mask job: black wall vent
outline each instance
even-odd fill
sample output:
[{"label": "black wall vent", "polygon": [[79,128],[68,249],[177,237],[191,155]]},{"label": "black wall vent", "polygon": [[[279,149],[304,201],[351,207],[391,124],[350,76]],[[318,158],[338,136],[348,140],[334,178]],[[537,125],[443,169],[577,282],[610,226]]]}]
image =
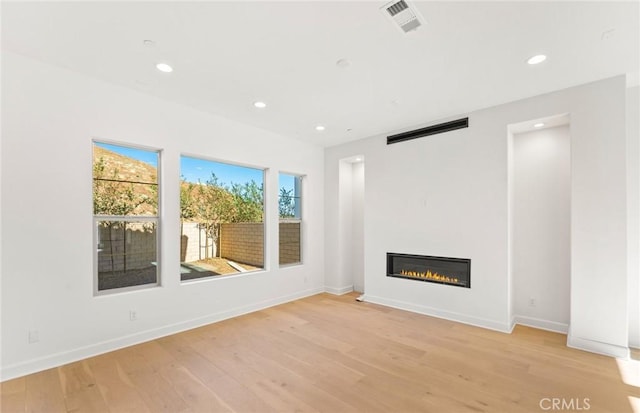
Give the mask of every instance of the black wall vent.
[{"label": "black wall vent", "polygon": [[423,128],[394,135],[387,137],[387,145],[391,144],[441,133],[452,131],[454,130],[468,127],[468,117],[464,118],[439,124],[430,126]]}]

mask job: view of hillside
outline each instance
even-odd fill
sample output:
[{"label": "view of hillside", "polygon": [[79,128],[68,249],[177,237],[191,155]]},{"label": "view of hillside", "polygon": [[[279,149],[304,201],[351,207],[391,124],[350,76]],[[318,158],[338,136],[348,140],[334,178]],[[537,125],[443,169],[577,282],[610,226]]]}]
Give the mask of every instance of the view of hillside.
[{"label": "view of hillside", "polygon": [[157,215],[157,168],[145,162],[112,151],[94,144],[93,160],[94,180],[94,213],[106,215]]},{"label": "view of hillside", "polygon": [[106,170],[108,175],[113,171],[118,171],[119,179],[135,181],[148,182],[156,183],[157,169],[153,166],[145,162],[120,154],[99,146],[95,145],[93,155],[94,164],[101,158],[105,160]]}]

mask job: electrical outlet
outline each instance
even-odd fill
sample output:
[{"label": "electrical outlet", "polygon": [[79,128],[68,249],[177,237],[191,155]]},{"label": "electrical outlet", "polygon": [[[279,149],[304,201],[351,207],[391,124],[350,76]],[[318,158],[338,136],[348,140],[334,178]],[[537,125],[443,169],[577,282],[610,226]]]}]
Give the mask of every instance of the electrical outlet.
[{"label": "electrical outlet", "polygon": [[136,321],[138,319],[137,312],[136,310],[130,310],[129,315],[130,321]]},{"label": "electrical outlet", "polygon": [[529,306],[532,307],[536,307],[536,299],[532,297],[529,300]]},{"label": "electrical outlet", "polygon": [[39,334],[38,330],[29,330],[28,333],[28,343],[31,344],[39,342]]}]

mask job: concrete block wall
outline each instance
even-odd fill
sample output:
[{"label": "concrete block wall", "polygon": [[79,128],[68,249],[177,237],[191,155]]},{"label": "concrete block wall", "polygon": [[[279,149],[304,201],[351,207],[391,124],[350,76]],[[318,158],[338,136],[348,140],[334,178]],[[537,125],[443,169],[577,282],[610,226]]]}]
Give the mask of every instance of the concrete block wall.
[{"label": "concrete block wall", "polygon": [[[221,225],[219,245],[222,257],[240,263],[244,263],[259,267],[264,267],[264,227],[262,223],[228,223]],[[279,264],[289,264],[301,262],[300,220],[295,220],[281,221],[279,225]],[[181,262],[193,262],[205,258],[205,231],[200,229],[198,223],[182,223]],[[209,243],[209,257],[217,256],[217,247],[210,238]]]},{"label": "concrete block wall", "polygon": [[263,223],[229,223],[221,225],[220,238],[220,253],[222,257],[239,263],[243,263],[258,267],[264,267],[264,227]]},{"label": "concrete block wall", "polygon": [[301,246],[300,237],[301,233],[300,228],[300,221],[281,221],[279,224],[279,261],[280,265],[297,263],[301,262]]},{"label": "concrete block wall", "polygon": [[126,231],[123,222],[113,224],[111,229],[105,226],[101,226],[99,234],[98,272],[107,272],[140,269],[148,267],[157,260],[156,249],[156,231],[155,226],[150,223],[126,222]]}]

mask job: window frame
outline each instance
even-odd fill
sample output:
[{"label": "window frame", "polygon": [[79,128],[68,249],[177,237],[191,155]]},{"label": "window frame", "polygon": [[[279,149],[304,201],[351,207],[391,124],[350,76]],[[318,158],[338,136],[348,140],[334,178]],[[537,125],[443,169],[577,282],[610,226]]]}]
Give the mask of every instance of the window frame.
[{"label": "window frame", "polygon": [[[241,272],[221,275],[215,275],[183,280],[182,274],[178,274],[179,285],[186,285],[196,283],[205,282],[259,274],[270,270],[269,253],[268,233],[269,227],[268,210],[267,206],[269,201],[268,187],[269,167],[233,161],[204,155],[185,152],[179,152],[179,163],[181,163],[183,157],[209,162],[257,170],[262,172],[262,192],[263,200],[262,204],[263,246],[263,264],[262,268],[245,272]],[[179,182],[184,174],[180,165],[179,172]],[[178,205],[178,210],[180,210],[180,194],[177,201]],[[179,259],[179,265],[183,265],[183,261]],[[179,215],[177,220],[181,221]]]},{"label": "window frame", "polygon": [[[283,268],[304,265],[305,260],[304,247],[306,244],[304,237],[305,232],[304,229],[304,210],[305,210],[303,202],[305,190],[304,188],[305,174],[295,173],[284,171],[278,171],[278,189],[277,194],[278,208],[276,213],[278,221],[278,267]],[[284,264],[280,263],[280,224],[281,220],[279,207],[280,203],[280,184],[279,186],[280,175],[287,175],[299,179],[300,194],[298,198],[299,213],[299,217],[289,218],[290,219],[284,218],[290,222],[299,222],[300,226],[300,232],[299,236],[300,242],[299,261]],[[294,189],[294,199],[296,198]]]},{"label": "window frame", "polygon": [[[94,181],[93,168],[94,162],[93,157],[96,144],[104,144],[117,146],[156,153],[157,158],[156,175],[157,203],[156,215],[129,215],[125,216],[121,215],[95,215],[92,210],[93,270],[93,296],[96,297],[124,293],[128,292],[162,287],[163,283],[161,259],[161,206],[162,194],[161,181],[162,149],[139,145],[109,140],[99,139],[91,139],[91,173],[90,175],[92,191],[91,196],[93,209],[93,189]],[[98,226],[101,221],[124,222],[150,222],[155,225],[156,257],[156,282],[152,283],[99,290],[99,265],[98,261],[99,245],[99,231]]]}]

